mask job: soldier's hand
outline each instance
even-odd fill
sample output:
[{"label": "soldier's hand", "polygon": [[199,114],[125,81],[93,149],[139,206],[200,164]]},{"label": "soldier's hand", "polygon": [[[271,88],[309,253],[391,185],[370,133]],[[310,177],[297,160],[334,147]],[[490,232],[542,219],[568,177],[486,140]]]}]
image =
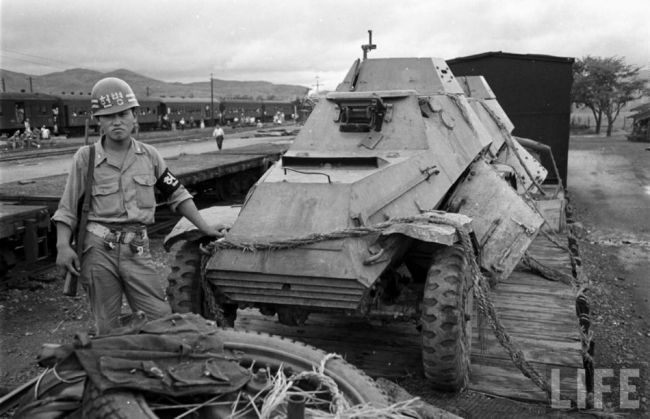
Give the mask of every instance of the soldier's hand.
[{"label": "soldier's hand", "polygon": [[56,265],[61,269],[65,269],[74,275],[78,276],[80,273],[80,262],[76,253],[72,247],[68,245],[62,246],[57,246],[57,252]]},{"label": "soldier's hand", "polygon": [[225,236],[225,229],[220,228],[220,226],[210,226],[210,230],[203,232],[207,235],[214,238],[221,238]]}]

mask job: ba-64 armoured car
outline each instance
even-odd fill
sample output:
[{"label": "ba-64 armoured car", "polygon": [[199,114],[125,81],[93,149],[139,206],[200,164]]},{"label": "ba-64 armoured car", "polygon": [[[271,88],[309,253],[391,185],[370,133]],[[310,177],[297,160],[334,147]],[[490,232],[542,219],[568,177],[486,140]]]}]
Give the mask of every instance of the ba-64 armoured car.
[{"label": "ba-64 armoured car", "polygon": [[[476,261],[485,275],[496,281],[510,274],[542,226],[543,220],[525,196],[543,181],[547,171],[510,135],[512,125],[482,78],[468,78],[459,83],[442,58],[391,58],[356,60],[338,89],[320,100],[286,154],[257,181],[241,207],[217,207],[204,210],[204,217],[229,229],[224,238],[211,245],[212,252],[200,266],[199,240],[190,238],[182,221],[167,238],[167,246],[182,239],[169,280],[168,296],[175,312],[191,311],[218,318],[223,325],[233,324],[238,309],[254,307],[267,315],[278,315],[280,322],[293,325],[305,322],[311,312],[338,312],[343,314],[415,321],[422,331],[423,371],[437,389],[456,391],[467,385],[471,331],[473,283],[469,262]],[[469,231],[470,242],[461,242],[460,230]]]}]

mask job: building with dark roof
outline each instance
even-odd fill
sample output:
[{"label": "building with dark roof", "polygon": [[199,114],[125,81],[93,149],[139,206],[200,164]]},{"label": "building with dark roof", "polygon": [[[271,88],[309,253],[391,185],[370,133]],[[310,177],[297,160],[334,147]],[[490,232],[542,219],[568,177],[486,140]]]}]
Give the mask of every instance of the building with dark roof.
[{"label": "building with dark roof", "polygon": [[631,141],[639,141],[650,142],[650,103],[646,103],[631,109],[635,113],[627,117],[633,119],[632,128],[632,132],[626,137]]}]

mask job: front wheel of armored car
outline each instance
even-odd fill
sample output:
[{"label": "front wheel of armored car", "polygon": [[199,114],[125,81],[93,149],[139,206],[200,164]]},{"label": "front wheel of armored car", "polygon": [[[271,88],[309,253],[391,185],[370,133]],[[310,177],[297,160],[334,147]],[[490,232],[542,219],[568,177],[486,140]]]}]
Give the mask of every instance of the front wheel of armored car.
[{"label": "front wheel of armored car", "polygon": [[452,392],[460,391],[467,386],[469,375],[471,339],[472,290],[468,262],[463,251],[455,247],[445,247],[436,253],[428,271],[424,292],[421,320],[422,330],[422,352],[424,373],[434,388],[438,390]]},{"label": "front wheel of armored car", "polygon": [[220,326],[233,326],[236,318],[236,307],[228,307],[227,313],[216,307],[216,314],[210,306],[201,285],[201,253],[199,249],[199,242],[183,242],[177,251],[171,266],[171,271],[168,277],[167,297],[173,313],[195,313],[209,319],[215,319]]}]

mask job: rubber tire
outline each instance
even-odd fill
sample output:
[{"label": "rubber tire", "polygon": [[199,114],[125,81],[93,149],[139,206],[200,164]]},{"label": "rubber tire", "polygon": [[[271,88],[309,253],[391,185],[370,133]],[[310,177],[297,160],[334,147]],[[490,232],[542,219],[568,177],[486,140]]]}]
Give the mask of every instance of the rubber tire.
[{"label": "rubber tire", "polygon": [[82,417],[89,419],[157,419],[158,417],[148,406],[144,398],[140,395],[129,392],[121,391],[109,391],[103,394],[94,386],[90,380],[87,380],[82,407]]},{"label": "rubber tire", "polygon": [[424,291],[421,320],[422,330],[422,353],[424,373],[434,388],[441,391],[456,392],[463,390],[468,384],[470,367],[472,298],[471,277],[467,260],[462,250],[454,247],[445,247],[435,254],[427,275]]},{"label": "rubber tire", "polygon": [[[224,349],[232,352],[241,359],[253,358],[258,365],[278,366],[282,364],[285,369],[290,368],[295,372],[309,371],[318,366],[327,354],[323,351],[303,343],[265,333],[242,331],[231,329],[221,329],[218,333],[224,345]],[[109,392],[102,394],[90,383],[84,397],[83,417],[97,419],[114,418],[151,419],[156,417],[141,396],[127,392]],[[376,407],[384,407],[391,404],[389,397],[373,380],[362,371],[341,359],[333,358],[326,363],[326,374],[336,382],[340,390],[352,404],[368,403]]]},{"label": "rubber tire", "polygon": [[[239,354],[251,356],[257,361],[265,364],[278,366],[282,364],[285,368],[290,367],[297,371],[311,370],[319,365],[327,354],[321,350],[301,342],[260,332],[242,331],[231,329],[223,329],[220,333],[225,349],[234,351]],[[370,403],[376,406],[386,406],[390,404],[388,396],[368,375],[351,364],[339,358],[333,358],[326,363],[326,374],[336,382],[339,388],[353,404]]]},{"label": "rubber tire", "polygon": [[182,242],[181,247],[177,250],[173,261],[171,265],[171,271],[168,277],[168,286],[166,290],[168,301],[174,313],[193,313],[203,315],[203,292],[201,288],[200,273],[201,257],[198,242]]},{"label": "rubber tire", "polygon": [[182,243],[175,256],[168,279],[166,294],[173,313],[194,313],[218,322],[218,326],[233,327],[237,316],[237,305],[224,305],[214,314],[206,300],[201,284],[201,255],[198,242],[186,242]]}]

